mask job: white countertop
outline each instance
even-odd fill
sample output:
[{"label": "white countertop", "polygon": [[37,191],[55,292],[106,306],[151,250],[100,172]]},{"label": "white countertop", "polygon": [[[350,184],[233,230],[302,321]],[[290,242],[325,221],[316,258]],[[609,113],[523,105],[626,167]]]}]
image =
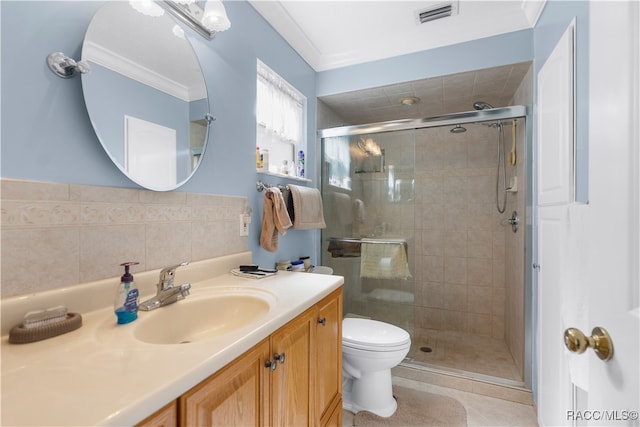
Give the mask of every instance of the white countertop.
[{"label": "white countertop", "polygon": [[187,344],[148,344],[134,338],[134,331],[139,321],[155,312],[139,312],[139,319],[127,325],[118,325],[111,306],[83,313],[83,326],[78,330],[46,340],[28,344],[9,344],[7,335],[2,336],[2,389],[1,424],[9,426],[28,425],[47,426],[132,425],[140,421],[202,381],[343,284],[343,277],[305,273],[280,272],[274,276],[257,280],[238,277],[227,273],[208,279],[192,283],[191,294],[187,299],[205,298],[213,292],[227,292],[231,289],[252,289],[270,294],[272,306],[268,313],[261,321],[224,335]]}]

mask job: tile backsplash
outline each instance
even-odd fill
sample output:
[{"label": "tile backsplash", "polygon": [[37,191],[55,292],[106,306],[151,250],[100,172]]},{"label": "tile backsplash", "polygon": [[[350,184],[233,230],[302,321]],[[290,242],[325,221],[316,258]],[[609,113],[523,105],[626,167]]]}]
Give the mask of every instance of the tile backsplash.
[{"label": "tile backsplash", "polygon": [[184,261],[195,261],[248,251],[248,238],[239,236],[239,215],[248,203],[247,197],[214,195],[179,192],[155,192],[146,190],[2,179],[0,196],[1,204],[0,288],[2,297],[26,294],[119,276],[122,269],[119,264],[126,261],[137,261],[141,264],[132,268],[133,273],[157,269]]}]

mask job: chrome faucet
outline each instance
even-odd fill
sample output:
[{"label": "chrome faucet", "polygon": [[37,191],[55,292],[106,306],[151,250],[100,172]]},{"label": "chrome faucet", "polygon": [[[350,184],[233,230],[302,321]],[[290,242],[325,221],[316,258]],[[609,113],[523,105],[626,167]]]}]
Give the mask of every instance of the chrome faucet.
[{"label": "chrome faucet", "polygon": [[188,283],[175,287],[174,284],[175,271],[179,267],[188,265],[188,261],[183,263],[167,267],[161,270],[158,283],[157,284],[157,292],[154,297],[144,302],[140,303],[140,310],[149,311],[163,306],[171,304],[179,300],[183,299],[190,294],[191,285]]}]

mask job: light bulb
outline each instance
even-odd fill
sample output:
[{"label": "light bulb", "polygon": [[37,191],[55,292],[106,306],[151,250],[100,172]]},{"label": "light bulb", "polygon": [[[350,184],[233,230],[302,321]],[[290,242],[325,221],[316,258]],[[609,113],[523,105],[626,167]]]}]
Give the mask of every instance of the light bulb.
[{"label": "light bulb", "polygon": [[137,11],[147,16],[156,17],[164,15],[164,9],[151,0],[130,0],[129,2],[132,8]]},{"label": "light bulb", "polygon": [[224,6],[220,0],[208,0],[204,9],[204,15],[202,19],[202,24],[212,30],[218,32],[227,30],[231,25],[226,13]]}]

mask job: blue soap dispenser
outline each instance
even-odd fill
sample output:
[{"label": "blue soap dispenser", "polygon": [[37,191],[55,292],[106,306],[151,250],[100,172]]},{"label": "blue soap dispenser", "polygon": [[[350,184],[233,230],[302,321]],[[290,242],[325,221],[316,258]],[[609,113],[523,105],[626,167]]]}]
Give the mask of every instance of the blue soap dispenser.
[{"label": "blue soap dispenser", "polygon": [[140,264],[137,262],[126,262],[119,265],[124,266],[125,271],[121,278],[121,282],[118,286],[115,297],[114,306],[114,311],[117,317],[117,324],[126,324],[136,320],[138,311],[139,296],[139,292],[134,283],[134,277],[129,271],[130,266]]}]

